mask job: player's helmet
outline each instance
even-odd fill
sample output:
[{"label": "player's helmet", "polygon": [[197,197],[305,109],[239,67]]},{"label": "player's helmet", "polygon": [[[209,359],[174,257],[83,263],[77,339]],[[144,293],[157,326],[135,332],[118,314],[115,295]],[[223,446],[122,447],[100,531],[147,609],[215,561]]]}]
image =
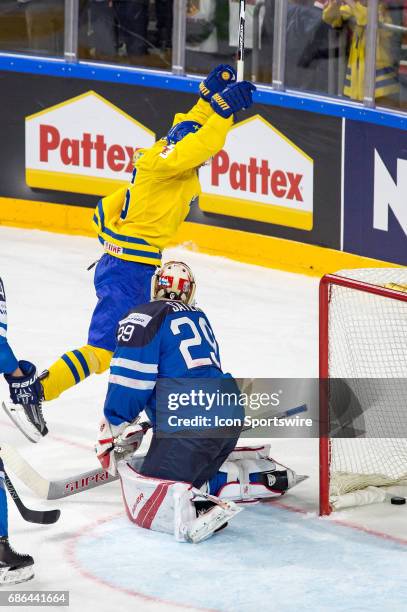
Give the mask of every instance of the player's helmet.
[{"label": "player's helmet", "polygon": [[151,300],[167,299],[180,301],[189,305],[193,304],[194,300],[196,285],[194,276],[189,266],[182,262],[176,261],[169,261],[156,271],[152,278],[151,287]]},{"label": "player's helmet", "polygon": [[191,133],[197,132],[202,126],[200,123],[193,121],[182,121],[171,128],[166,137],[168,144],[176,144],[186,136]]}]

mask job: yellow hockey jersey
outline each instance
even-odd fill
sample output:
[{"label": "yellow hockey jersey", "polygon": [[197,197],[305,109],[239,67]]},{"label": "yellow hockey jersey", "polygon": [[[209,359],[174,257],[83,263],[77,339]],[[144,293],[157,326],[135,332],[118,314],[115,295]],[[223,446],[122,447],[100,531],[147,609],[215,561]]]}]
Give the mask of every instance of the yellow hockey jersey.
[{"label": "yellow hockey jersey", "polygon": [[142,151],[136,162],[131,183],[99,201],[93,220],[94,227],[106,252],[113,256],[130,261],[160,266],[162,249],[166,246],[188,214],[190,202],[201,192],[197,168],[222,149],[228,132],[233,122],[233,118],[225,119],[214,112],[209,103],[201,99],[187,114],[180,113],[175,116],[173,125],[186,120],[199,122],[203,127],[196,132],[189,134],[175,145],[168,145],[165,138],[160,139],[150,148]]}]

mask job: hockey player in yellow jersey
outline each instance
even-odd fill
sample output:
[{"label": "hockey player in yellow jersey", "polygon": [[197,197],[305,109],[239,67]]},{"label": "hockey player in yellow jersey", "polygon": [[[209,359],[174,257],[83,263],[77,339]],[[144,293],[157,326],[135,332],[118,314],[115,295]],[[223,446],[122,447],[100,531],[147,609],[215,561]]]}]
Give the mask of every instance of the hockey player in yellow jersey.
[{"label": "hockey player in yellow jersey", "polygon": [[93,373],[101,373],[108,368],[116,343],[117,324],[135,306],[149,301],[151,280],[156,268],[160,266],[162,252],[188,214],[190,203],[201,191],[197,169],[222,149],[236,112],[251,107],[253,101],[252,96],[255,86],[248,81],[236,82],[236,72],[230,65],[219,65],[199,85],[200,99],[189,112],[176,114],[171,131],[150,148],[136,150],[134,168],[130,184],[101,199],[96,207],[93,224],[105,253],[96,265],[94,284],[98,301],[91,320],[87,344],[77,349],[66,352],[36,380],[25,388],[24,404],[11,404],[6,408],[9,415],[30,440],[37,441],[47,431],[41,408],[41,402],[54,399],[67,389],[80,382]]}]

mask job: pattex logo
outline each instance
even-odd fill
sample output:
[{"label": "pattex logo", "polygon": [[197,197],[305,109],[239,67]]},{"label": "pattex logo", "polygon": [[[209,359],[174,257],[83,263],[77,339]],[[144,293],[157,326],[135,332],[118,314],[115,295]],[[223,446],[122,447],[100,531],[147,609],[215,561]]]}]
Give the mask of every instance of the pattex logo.
[{"label": "pattex logo", "polygon": [[255,194],[259,193],[265,195],[271,194],[277,198],[285,198],[302,202],[303,198],[301,191],[302,187],[303,174],[270,168],[268,160],[264,159],[259,160],[255,157],[250,157],[248,164],[231,162],[230,158],[226,151],[221,151],[214,159],[212,165],[212,184],[216,186],[220,184],[220,179],[221,175],[228,174],[229,182],[232,189]]},{"label": "pattex logo", "polygon": [[153,132],[96,93],[90,91],[26,118],[26,181],[29,186],[100,195],[110,193],[118,187],[129,180],[132,169],[132,160],[133,152],[136,147],[150,147],[156,139]]},{"label": "pattex logo", "polygon": [[313,194],[314,164],[312,159],[293,142],[260,116],[257,115],[236,125],[230,130],[224,149],[215,156],[211,165],[200,170],[200,176],[203,194],[200,198],[201,208],[206,211],[311,230],[313,225]]},{"label": "pattex logo", "polygon": [[387,232],[389,228],[389,210],[391,210],[407,237],[407,159],[397,159],[397,175],[395,181],[375,148],[374,157],[374,216],[373,225],[375,229],[383,230]]},{"label": "pattex logo", "polygon": [[88,132],[83,133],[81,138],[63,138],[60,130],[54,126],[45,124],[39,125],[39,161],[48,163],[56,150],[59,154],[59,160],[65,166],[73,166],[87,168],[95,167],[102,170],[109,169],[115,172],[125,171],[131,173],[133,168],[132,163],[132,159],[134,148],[130,146],[122,146],[119,144],[113,144],[109,146],[105,139],[104,134],[97,134],[93,135]]}]

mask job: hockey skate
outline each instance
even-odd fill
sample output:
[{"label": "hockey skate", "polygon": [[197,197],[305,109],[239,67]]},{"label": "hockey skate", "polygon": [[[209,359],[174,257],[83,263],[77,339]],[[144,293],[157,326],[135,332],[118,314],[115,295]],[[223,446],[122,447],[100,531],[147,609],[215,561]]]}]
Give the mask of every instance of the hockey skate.
[{"label": "hockey skate", "polygon": [[10,545],[7,537],[0,537],[0,586],[5,585],[11,585],[21,583],[29,580],[34,577],[34,559],[29,555],[17,554]]},{"label": "hockey skate", "polygon": [[198,543],[210,537],[216,532],[224,528],[229,520],[243,510],[233,502],[217,502],[207,509],[198,506],[200,502],[194,501],[198,508],[197,513],[199,514],[189,527],[185,536],[186,540],[192,543]]},{"label": "hockey skate", "polygon": [[[10,419],[16,426],[31,442],[36,443],[49,432],[42,411],[42,399],[37,403],[24,403],[24,397],[21,397],[21,403],[16,403],[10,402],[8,403],[2,402],[3,409]],[[44,377],[49,374],[46,370],[38,379],[39,384]]]},{"label": "hockey skate", "polygon": [[41,404],[37,405],[23,405],[11,403],[7,404],[2,402],[3,409],[16,426],[31,442],[36,443],[44,436],[48,434],[48,429],[42,413],[42,408]]}]

